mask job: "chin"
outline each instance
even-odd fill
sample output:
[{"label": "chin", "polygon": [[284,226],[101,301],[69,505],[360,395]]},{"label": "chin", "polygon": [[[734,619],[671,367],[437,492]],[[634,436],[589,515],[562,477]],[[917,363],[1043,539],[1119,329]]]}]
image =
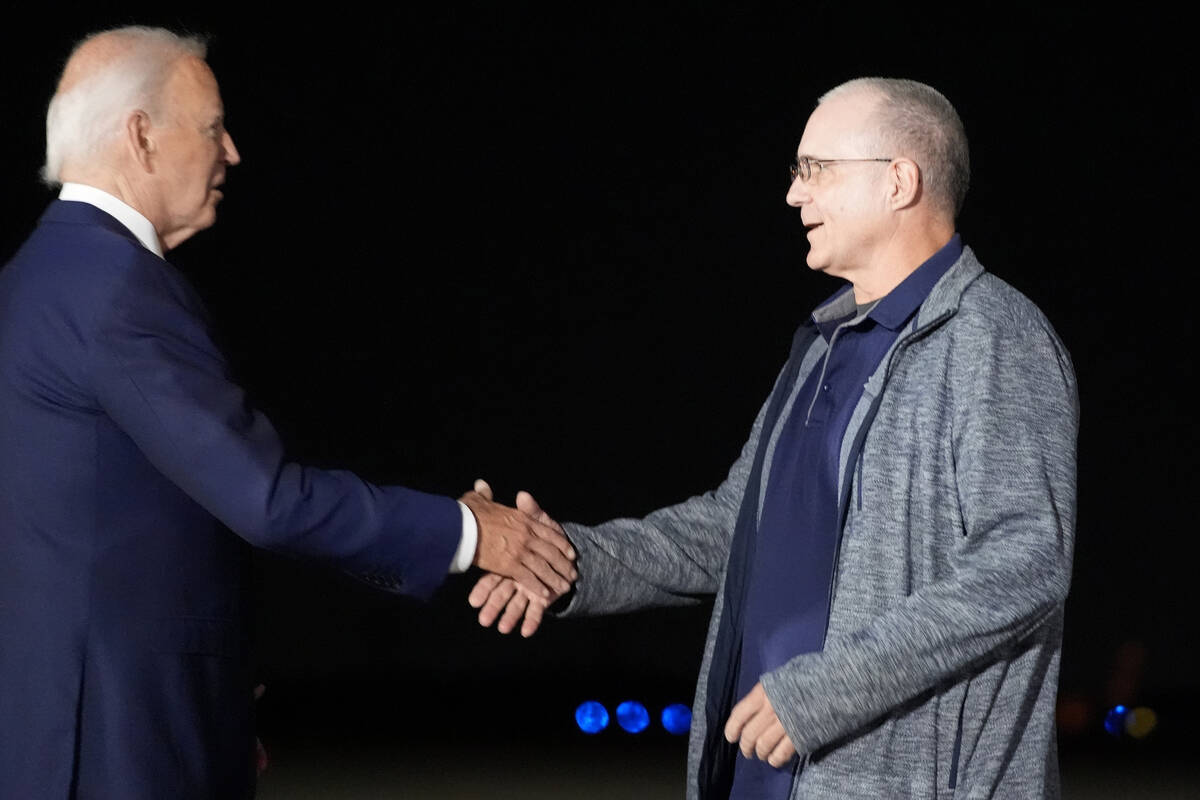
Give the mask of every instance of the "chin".
[{"label": "chin", "polygon": [[212,226],[216,221],[217,215],[215,206],[210,206],[205,213],[198,216],[192,227],[196,230],[203,230]]}]

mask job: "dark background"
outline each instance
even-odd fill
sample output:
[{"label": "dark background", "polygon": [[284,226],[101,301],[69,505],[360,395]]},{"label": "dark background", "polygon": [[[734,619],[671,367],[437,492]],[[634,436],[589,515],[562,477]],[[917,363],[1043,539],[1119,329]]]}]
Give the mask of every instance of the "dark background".
[{"label": "dark background", "polygon": [[[236,374],[300,460],[455,497],[484,475],[506,502],[525,487],[557,518],[588,522],[641,514],[716,486],[734,460],[786,354],[792,330],[838,283],[808,271],[798,212],[785,205],[786,169],[816,96],[841,81],[867,73],[916,78],[940,88],[960,110],[972,145],[973,182],[959,229],[987,267],[1029,295],[1049,316],[1075,359],[1081,397],[1078,539],[1063,656],[1061,749],[1126,759],[1187,750],[1198,699],[1193,579],[1195,426],[1190,415],[1193,259],[1181,242],[1192,233],[1197,164],[1194,67],[1175,32],[1184,24],[1143,6],[1120,15],[982,4],[948,15],[898,5],[876,8],[817,2],[784,6],[478,3],[370,10],[331,5],[316,17],[237,10],[56,11],[30,30],[6,29],[0,51],[4,197],[0,260],[9,258],[52,195],[39,184],[45,104],[72,43],[92,30],[135,22],[211,35],[210,55],[243,164],[230,170],[218,224],[170,254],[206,298]],[[429,604],[383,595],[328,569],[264,554],[259,558],[261,727],[280,770],[299,754],[407,737],[453,742],[467,724],[473,744],[553,741],[627,749],[612,730],[591,741],[574,731],[570,713],[581,699],[690,703],[709,606],[549,624],[530,642],[479,629],[464,599],[474,576],[451,576]],[[1161,725],[1143,742],[1104,737],[1102,711],[1117,701],[1154,707]],[[682,763],[683,742],[652,731],[647,742]]]}]

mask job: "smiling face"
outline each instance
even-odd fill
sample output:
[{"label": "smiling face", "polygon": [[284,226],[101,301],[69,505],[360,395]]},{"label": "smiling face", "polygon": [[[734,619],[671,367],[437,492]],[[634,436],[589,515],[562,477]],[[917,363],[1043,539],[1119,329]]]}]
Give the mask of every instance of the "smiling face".
[{"label": "smiling face", "polygon": [[160,210],[155,223],[160,237],[168,247],[174,246],[195,232],[211,226],[216,220],[216,205],[223,196],[218,188],[224,181],[226,167],[239,163],[240,157],[230,135],[224,128],[224,111],[215,77],[204,60],[187,56],[177,62],[164,88],[163,101],[165,121],[155,129],[156,146],[155,179]]},{"label": "smiling face", "polygon": [[[887,162],[855,161],[828,165],[814,172],[807,182],[798,177],[792,183],[786,198],[789,204],[800,209],[809,244],[808,267],[843,278],[869,267],[890,233],[887,199]],[[796,154],[818,160],[890,158],[895,154],[875,151],[883,149],[869,133],[871,113],[878,101],[877,95],[860,91],[832,97],[819,105],[810,116]]]}]

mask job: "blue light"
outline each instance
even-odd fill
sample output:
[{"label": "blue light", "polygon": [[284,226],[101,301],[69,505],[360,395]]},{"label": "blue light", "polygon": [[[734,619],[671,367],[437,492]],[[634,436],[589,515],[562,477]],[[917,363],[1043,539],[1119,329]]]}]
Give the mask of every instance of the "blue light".
[{"label": "blue light", "polygon": [[1119,704],[1106,713],[1104,720],[1104,728],[1112,736],[1119,737],[1123,734],[1125,726],[1125,718],[1128,712],[1127,708],[1123,705]]},{"label": "blue light", "polygon": [[575,718],[578,726],[584,733],[595,734],[606,728],[609,722],[609,714],[603,705],[594,701],[587,701],[578,706],[575,712]]},{"label": "blue light", "polygon": [[672,734],[677,735],[687,734],[690,728],[692,715],[689,707],[679,703],[666,706],[662,712],[661,719],[663,727]]},{"label": "blue light", "polygon": [[626,701],[618,705],[616,712],[618,723],[623,730],[634,734],[639,733],[647,728],[650,723],[649,713],[643,705],[635,701]]}]

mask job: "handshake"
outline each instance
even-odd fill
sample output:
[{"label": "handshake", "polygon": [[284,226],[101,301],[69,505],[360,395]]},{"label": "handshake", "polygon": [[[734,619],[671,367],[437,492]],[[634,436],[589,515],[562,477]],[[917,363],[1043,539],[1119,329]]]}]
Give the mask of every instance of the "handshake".
[{"label": "handshake", "polygon": [[498,630],[506,635],[521,621],[521,635],[528,638],[538,629],[548,606],[567,593],[578,576],[573,563],[576,555],[561,526],[542,510],[530,494],[524,491],[517,493],[515,509],[494,502],[491,488],[484,480],[476,480],[473,489],[459,498],[475,515],[479,532],[474,564],[487,572],[474,586],[468,597],[471,606],[479,609],[479,623],[488,628],[499,618]]}]

